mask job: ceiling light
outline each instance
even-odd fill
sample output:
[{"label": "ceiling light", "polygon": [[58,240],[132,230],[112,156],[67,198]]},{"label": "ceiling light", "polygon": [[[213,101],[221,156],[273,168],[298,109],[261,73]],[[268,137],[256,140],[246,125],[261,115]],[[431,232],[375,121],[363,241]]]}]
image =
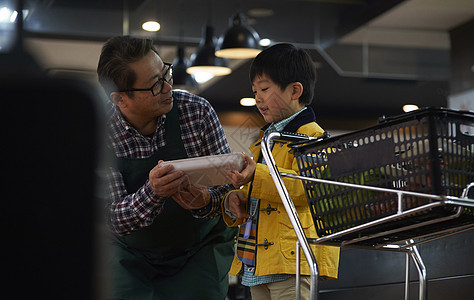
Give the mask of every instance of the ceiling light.
[{"label": "ceiling light", "polygon": [[256,100],[253,98],[242,98],[240,101],[240,105],[245,106],[252,106],[256,105]]},{"label": "ceiling light", "polygon": [[202,84],[210,80],[216,76],[211,73],[207,72],[195,72],[193,75],[196,81],[200,84]]},{"label": "ceiling light", "polygon": [[9,19],[10,23],[14,23],[17,17],[18,13],[17,11],[13,11],[13,12],[10,17]]},{"label": "ceiling light", "polygon": [[[0,10],[0,23],[13,23],[15,22],[18,15],[18,12],[14,10],[12,10],[7,7],[1,7]],[[27,9],[23,9],[25,10],[22,10],[23,15],[23,19],[25,19],[27,16],[29,11]]]},{"label": "ceiling light", "polygon": [[190,65],[187,69],[188,74],[194,74],[198,72],[207,72],[212,74],[215,76],[222,76],[230,74],[232,71],[228,66],[227,60],[223,58],[216,57],[215,52],[215,39],[213,36],[213,27],[209,26],[206,26],[203,31],[204,35],[195,53],[192,54],[190,60]]},{"label": "ceiling light", "polygon": [[147,31],[154,32],[159,31],[161,27],[159,23],[155,21],[148,21],[144,23],[143,22],[142,28]]},{"label": "ceiling light", "polygon": [[256,31],[245,23],[245,17],[243,13],[237,12],[239,13],[234,14],[229,23],[230,27],[219,39],[216,49],[216,56],[234,59],[246,59],[255,57],[261,50],[259,43],[260,37]]},{"label": "ceiling light", "polygon": [[271,9],[267,8],[252,8],[254,9],[249,9],[247,12],[249,16],[259,18],[272,16],[274,13],[275,12]]},{"label": "ceiling light", "polygon": [[6,7],[2,7],[0,10],[0,22],[9,22],[9,20],[12,14],[12,11]]},{"label": "ceiling light", "polygon": [[264,38],[260,40],[259,45],[263,47],[266,47],[270,45],[271,44],[271,40],[267,38]]},{"label": "ceiling light", "polygon": [[404,112],[408,112],[413,111],[418,109],[420,108],[416,105],[412,104],[407,104],[405,105],[404,105],[402,109],[403,109]]},{"label": "ceiling light", "polygon": [[188,66],[188,62],[185,56],[185,52],[184,47],[180,45],[177,49],[177,56],[173,62],[173,87],[177,89],[192,89],[197,88],[198,85],[193,75],[189,74],[186,70]]}]

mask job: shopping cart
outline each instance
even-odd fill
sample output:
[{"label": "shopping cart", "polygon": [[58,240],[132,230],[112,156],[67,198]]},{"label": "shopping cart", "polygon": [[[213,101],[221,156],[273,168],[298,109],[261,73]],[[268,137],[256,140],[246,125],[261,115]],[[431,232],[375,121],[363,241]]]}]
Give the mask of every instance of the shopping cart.
[{"label": "shopping cart", "polygon": [[[406,252],[405,299],[409,298],[409,267],[411,258],[418,270],[419,282],[419,299],[426,300],[426,269],[416,245],[474,229],[474,127],[474,113],[434,108],[427,108],[398,117],[380,120],[378,125],[352,133],[325,139],[290,133],[274,132],[264,136],[262,142],[262,153],[297,236],[297,263],[296,298],[300,299],[300,247],[305,256],[311,270],[311,299],[317,299],[318,289],[318,266],[309,244],[316,244],[400,252]],[[287,177],[302,180],[318,236],[317,238],[306,237],[291,199],[281,177]],[[280,173],[271,154],[270,141],[287,142],[297,161],[300,175]]]}]

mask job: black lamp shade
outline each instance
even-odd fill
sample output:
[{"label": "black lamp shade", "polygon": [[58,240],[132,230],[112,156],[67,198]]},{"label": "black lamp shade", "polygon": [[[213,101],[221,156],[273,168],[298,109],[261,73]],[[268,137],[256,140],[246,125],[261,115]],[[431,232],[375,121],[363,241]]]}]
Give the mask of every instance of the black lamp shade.
[{"label": "black lamp shade", "polygon": [[257,32],[251,27],[245,24],[245,16],[239,12],[234,15],[230,21],[230,28],[226,31],[224,35],[220,37],[216,49],[215,56],[222,57],[239,59],[252,58],[254,57],[262,50],[259,44],[260,38]]},{"label": "black lamp shade", "polygon": [[178,46],[177,52],[177,56],[173,62],[173,85],[175,88],[190,89],[198,88],[198,84],[195,79],[194,76],[186,72],[188,66],[188,62],[185,57],[185,52],[183,46]]},{"label": "black lamp shade", "polygon": [[201,41],[199,46],[195,53],[192,54],[190,60],[190,65],[187,69],[187,73],[193,74],[197,72],[207,72],[212,73],[216,76],[225,75],[231,73],[231,69],[228,67],[228,63],[226,59],[215,56],[215,43],[213,35],[213,28],[210,26],[206,26],[204,30],[204,37]]}]

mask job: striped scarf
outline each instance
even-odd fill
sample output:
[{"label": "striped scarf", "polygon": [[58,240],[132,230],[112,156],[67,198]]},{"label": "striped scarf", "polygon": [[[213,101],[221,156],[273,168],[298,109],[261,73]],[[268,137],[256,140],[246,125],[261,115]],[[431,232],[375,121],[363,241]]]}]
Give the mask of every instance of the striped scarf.
[{"label": "striped scarf", "polygon": [[[249,206],[250,204],[249,214],[253,213],[252,218],[247,220],[247,222],[241,225],[237,239],[237,254],[238,259],[248,266],[255,266],[256,242],[256,234],[258,218],[259,199],[251,197],[252,186],[251,184],[249,195]],[[307,108],[305,107],[288,118],[277,123],[272,123],[265,131],[266,134],[276,131],[281,131],[299,114]],[[257,162],[264,164],[266,163],[261,154]],[[270,143],[270,148],[273,148],[273,140]]]},{"label": "striped scarf", "polygon": [[[256,222],[254,222],[249,218],[246,223],[243,224],[240,228],[237,240],[237,251],[236,255],[243,263],[249,266],[255,266],[256,241]],[[249,230],[248,237],[246,233],[245,235],[246,228],[248,232]]]}]

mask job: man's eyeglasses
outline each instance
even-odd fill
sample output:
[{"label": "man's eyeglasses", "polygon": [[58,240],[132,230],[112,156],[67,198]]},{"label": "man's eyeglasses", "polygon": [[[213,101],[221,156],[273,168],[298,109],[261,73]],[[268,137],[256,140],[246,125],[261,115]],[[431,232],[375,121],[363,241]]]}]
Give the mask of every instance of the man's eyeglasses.
[{"label": "man's eyeglasses", "polygon": [[133,88],[131,89],[121,90],[118,92],[123,92],[142,91],[151,91],[154,96],[156,96],[160,94],[163,88],[164,84],[164,82],[171,84],[171,83],[173,79],[173,65],[169,63],[164,63],[165,67],[167,67],[162,78],[159,78],[152,86],[152,87],[144,89],[137,89]]}]

